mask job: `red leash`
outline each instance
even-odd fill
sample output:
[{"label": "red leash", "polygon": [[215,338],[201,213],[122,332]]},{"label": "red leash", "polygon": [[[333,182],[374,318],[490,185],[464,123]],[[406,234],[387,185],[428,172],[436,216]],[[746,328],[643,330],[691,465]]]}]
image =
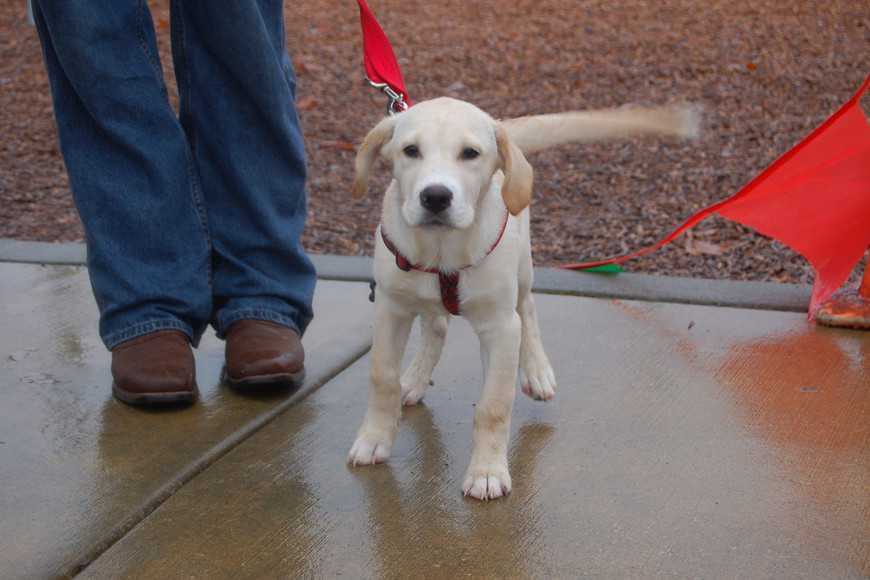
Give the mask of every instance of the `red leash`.
[{"label": "red leash", "polygon": [[389,40],[370,9],[364,0],[358,0],[363,40],[364,65],[369,83],[373,86],[385,92],[390,99],[388,111],[391,115],[406,109],[412,104],[405,87],[400,68]]}]

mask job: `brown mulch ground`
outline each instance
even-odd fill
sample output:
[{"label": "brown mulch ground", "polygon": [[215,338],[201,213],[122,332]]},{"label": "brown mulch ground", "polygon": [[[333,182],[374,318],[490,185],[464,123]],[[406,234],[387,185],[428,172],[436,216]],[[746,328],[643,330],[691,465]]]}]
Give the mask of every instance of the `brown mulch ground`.
[{"label": "brown mulch ground", "polygon": [[[689,214],[732,193],[821,122],[849,97],[870,69],[870,7],[865,0],[798,1],[764,0],[631,0],[626,2],[553,0],[453,2],[371,0],[372,7],[395,44],[411,95],[418,100],[446,94],[469,100],[498,117],[620,105],[690,102],[704,105],[706,130],[701,141],[684,144],[648,141],[569,147],[532,156],[538,180],[532,216],[535,258],[539,266],[606,256],[652,243]],[[310,212],[305,244],[313,253],[370,254],[379,208],[378,195],[357,204],[349,200],[353,147],[383,113],[384,101],[363,82],[357,14],[353,1],[287,2],[288,49],[294,57],[299,80],[298,102],[305,130],[310,170]],[[83,239],[58,149],[38,39],[24,18],[23,0],[0,5],[0,223],[0,237],[54,241]],[[630,270],[700,277],[809,282],[812,273],[802,258],[779,244],[716,217],[665,250],[628,264]],[[150,1],[169,83],[174,91],[169,43],[168,0]],[[384,170],[377,187],[387,183]]]}]

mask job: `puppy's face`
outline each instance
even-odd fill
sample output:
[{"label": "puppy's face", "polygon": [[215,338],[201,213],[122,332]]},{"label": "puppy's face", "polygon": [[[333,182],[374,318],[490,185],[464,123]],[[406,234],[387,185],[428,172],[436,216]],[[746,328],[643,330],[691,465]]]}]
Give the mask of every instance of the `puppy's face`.
[{"label": "puppy's face", "polygon": [[447,99],[438,99],[417,105],[397,119],[391,140],[383,148],[382,153],[392,161],[394,177],[397,183],[401,202],[401,214],[410,227],[466,229],[474,222],[480,196],[488,189],[499,160],[493,119],[469,103]]},{"label": "puppy's face", "polygon": [[356,174],[353,190],[354,197],[360,197],[366,193],[370,173],[378,154],[392,161],[394,179],[398,187],[401,215],[409,227],[465,229],[475,222],[481,196],[489,189],[494,175],[499,169],[505,173],[500,192],[506,207],[515,216],[529,205],[534,172],[521,152],[512,142],[506,130],[480,109],[466,102],[448,98],[439,98],[417,104],[407,111],[383,120],[367,135],[358,152],[355,163]]}]

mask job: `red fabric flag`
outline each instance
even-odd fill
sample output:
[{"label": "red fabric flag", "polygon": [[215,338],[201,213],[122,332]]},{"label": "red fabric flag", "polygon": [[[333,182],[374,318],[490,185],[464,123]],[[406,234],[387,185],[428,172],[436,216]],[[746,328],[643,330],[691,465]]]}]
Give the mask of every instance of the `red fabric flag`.
[{"label": "red fabric flag", "polygon": [[565,265],[569,269],[584,269],[610,263],[620,263],[649,253],[663,246],[713,213],[748,226],[789,246],[804,256],[817,271],[809,311],[811,319],[818,306],[833,294],[845,281],[870,244],[870,127],[860,107],[860,98],[870,85],[869,75],[856,94],[833,115],[801,142],[777,160],[732,197],[704,209],[692,216],[663,240],[654,245],[630,254],[605,260]]}]

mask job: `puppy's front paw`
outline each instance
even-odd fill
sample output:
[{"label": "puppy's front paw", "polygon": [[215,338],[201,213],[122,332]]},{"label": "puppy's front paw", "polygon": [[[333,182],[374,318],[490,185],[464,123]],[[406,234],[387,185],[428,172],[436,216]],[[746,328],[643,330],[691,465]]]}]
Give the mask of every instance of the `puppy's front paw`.
[{"label": "puppy's front paw", "polygon": [[360,433],[352,446],[348,455],[348,463],[353,466],[364,465],[369,465],[382,463],[388,459],[390,455],[392,442],[389,437],[365,433]]},{"label": "puppy's front paw", "polygon": [[552,399],[555,395],[556,382],[553,370],[545,355],[540,354],[524,357],[521,366],[521,384],[523,393],[533,399],[545,401]]},{"label": "puppy's front paw", "polygon": [[463,485],[463,494],[479,500],[487,500],[500,498],[510,493],[512,484],[510,475],[506,464],[501,463],[469,466]]}]

